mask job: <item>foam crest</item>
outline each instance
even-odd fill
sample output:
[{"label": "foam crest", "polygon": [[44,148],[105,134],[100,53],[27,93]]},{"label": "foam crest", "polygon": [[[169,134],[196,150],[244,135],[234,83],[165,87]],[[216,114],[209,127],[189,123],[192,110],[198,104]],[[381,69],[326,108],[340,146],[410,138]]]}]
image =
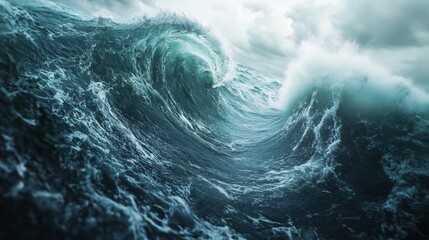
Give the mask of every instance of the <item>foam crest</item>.
[{"label": "foam crest", "polygon": [[332,51],[313,42],[305,42],[301,46],[296,57],[288,66],[286,73],[286,77],[279,91],[279,99],[277,103],[277,107],[284,110],[288,110],[296,105],[304,97],[314,90],[320,88],[327,89],[331,91],[340,91],[350,97],[351,101],[356,107],[365,109],[369,108],[371,109],[388,105],[395,106],[408,111],[423,111],[428,108],[429,99],[428,94],[414,86],[411,81],[403,77],[392,74],[388,69],[378,64],[369,58],[359,54],[358,48],[354,45],[350,44],[344,44],[341,48]]}]

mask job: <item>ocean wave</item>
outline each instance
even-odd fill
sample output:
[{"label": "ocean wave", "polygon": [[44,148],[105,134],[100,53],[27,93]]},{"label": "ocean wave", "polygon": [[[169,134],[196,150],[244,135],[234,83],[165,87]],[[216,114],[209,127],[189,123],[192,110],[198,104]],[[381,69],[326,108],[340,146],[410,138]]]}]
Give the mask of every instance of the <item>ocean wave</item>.
[{"label": "ocean wave", "polygon": [[307,42],[287,70],[287,79],[283,82],[236,63],[225,53],[220,42],[205,28],[183,16],[168,14],[121,23],[103,18],[85,18],[55,4],[29,4],[0,0],[0,7],[0,82],[0,158],[0,217],[4,223],[0,236],[27,238],[170,238],[249,239],[272,238],[307,239],[363,239],[424,237],[428,220],[427,159],[429,153],[427,95],[414,87],[405,79],[391,74],[346,46],[342,51],[329,51]]}]

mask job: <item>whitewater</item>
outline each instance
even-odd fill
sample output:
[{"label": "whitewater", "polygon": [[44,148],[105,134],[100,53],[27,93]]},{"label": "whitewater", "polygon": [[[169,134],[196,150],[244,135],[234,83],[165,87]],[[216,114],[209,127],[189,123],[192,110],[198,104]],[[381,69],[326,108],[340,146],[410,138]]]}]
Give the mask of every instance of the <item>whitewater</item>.
[{"label": "whitewater", "polygon": [[357,46],[347,43],[335,50],[325,48],[310,41],[303,43],[286,70],[286,79],[278,79],[243,65],[231,58],[211,31],[184,16],[166,13],[125,23],[119,23],[103,18],[86,18],[54,3],[28,3],[0,0],[0,239],[17,239],[428,239],[429,232],[429,96],[405,78],[394,74],[358,53]]}]

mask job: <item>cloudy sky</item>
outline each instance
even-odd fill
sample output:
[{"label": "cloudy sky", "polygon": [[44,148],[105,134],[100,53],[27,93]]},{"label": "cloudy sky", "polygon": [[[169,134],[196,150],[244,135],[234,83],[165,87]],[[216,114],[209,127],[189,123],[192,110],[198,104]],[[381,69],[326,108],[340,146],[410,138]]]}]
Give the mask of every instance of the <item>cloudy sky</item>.
[{"label": "cloudy sky", "polygon": [[409,78],[421,88],[429,92],[429,0],[320,0],[316,1],[304,0],[273,0],[269,1],[257,0],[143,0],[60,0],[58,1],[88,15],[109,17],[121,21],[126,21],[139,16],[154,16],[162,11],[174,12],[183,14],[202,23],[217,35],[225,45],[227,51],[235,61],[280,78],[284,76],[289,63],[306,43],[312,42],[332,51],[346,44],[353,44],[358,50],[358,54],[372,59],[376,63],[386,67],[395,74]]}]

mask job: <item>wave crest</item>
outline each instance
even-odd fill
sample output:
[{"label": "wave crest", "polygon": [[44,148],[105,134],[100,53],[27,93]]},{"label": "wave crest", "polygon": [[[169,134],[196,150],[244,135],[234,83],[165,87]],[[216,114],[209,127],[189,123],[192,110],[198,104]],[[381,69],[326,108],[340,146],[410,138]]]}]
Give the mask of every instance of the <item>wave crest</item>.
[{"label": "wave crest", "polygon": [[341,49],[334,51],[330,51],[311,42],[305,42],[301,46],[295,59],[290,63],[286,72],[287,76],[279,92],[279,97],[278,106],[282,109],[292,109],[303,98],[312,92],[316,89],[326,89],[333,92],[341,92],[349,99],[348,103],[352,109],[356,108],[361,110],[370,111],[375,109],[392,108],[399,108],[406,111],[419,112],[423,111],[429,107],[429,95],[416,87],[407,79],[399,76],[394,75],[387,70],[370,59],[359,54],[355,46],[348,44],[344,45]]}]

